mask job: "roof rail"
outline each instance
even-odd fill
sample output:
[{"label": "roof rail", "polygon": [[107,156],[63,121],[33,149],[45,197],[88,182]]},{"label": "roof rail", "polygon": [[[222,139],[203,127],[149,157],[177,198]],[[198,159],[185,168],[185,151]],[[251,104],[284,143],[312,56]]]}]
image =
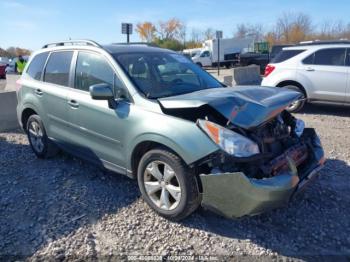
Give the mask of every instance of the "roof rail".
[{"label": "roof rail", "polygon": [[144,42],[133,42],[127,43],[123,42],[121,43],[112,43],[112,45],[141,45],[153,47],[159,47],[158,45],[154,43]]},{"label": "roof rail", "polygon": [[78,40],[69,40],[57,42],[49,43],[43,46],[42,48],[48,48],[50,46],[58,46],[73,45],[77,45],[82,44],[89,45],[97,47],[101,47],[101,45],[94,41],[90,40],[84,40],[80,39]]},{"label": "roof rail", "polygon": [[346,39],[342,39],[338,40],[317,40],[303,41],[296,45],[319,45],[336,44],[350,44],[350,41]]}]

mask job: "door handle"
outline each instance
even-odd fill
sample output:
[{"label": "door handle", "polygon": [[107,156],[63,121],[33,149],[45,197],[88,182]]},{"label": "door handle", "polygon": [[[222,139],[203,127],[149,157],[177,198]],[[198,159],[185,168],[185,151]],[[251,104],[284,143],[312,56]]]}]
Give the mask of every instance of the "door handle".
[{"label": "door handle", "polygon": [[43,93],[41,89],[36,89],[35,92],[36,95],[41,96],[43,95]]},{"label": "door handle", "polygon": [[304,70],[309,71],[315,71],[315,69],[311,67],[308,67]]},{"label": "door handle", "polygon": [[69,100],[68,103],[71,107],[76,108],[80,107],[79,106],[79,103],[75,100]]}]

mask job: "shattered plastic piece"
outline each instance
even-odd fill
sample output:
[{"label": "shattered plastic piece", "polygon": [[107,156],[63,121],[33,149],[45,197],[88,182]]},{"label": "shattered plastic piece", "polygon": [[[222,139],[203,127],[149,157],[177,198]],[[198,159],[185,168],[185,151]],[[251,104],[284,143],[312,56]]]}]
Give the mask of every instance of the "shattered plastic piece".
[{"label": "shattered plastic piece", "polygon": [[305,128],[305,123],[304,121],[300,119],[296,119],[296,123],[295,130],[294,130],[296,135],[299,137],[301,137],[301,135],[302,135]]}]

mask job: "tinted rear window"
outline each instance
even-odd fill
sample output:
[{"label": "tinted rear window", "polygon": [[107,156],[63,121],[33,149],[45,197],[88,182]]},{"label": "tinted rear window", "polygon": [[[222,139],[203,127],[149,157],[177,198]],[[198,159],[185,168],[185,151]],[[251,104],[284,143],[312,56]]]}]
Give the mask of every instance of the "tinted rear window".
[{"label": "tinted rear window", "polygon": [[305,58],[302,62],[305,64],[313,64],[314,58],[314,53]]},{"label": "tinted rear window", "polygon": [[306,50],[281,50],[271,61],[271,63],[280,63],[285,61],[305,51]]},{"label": "tinted rear window", "polygon": [[30,77],[34,79],[39,80],[41,79],[41,76],[48,54],[46,51],[45,53],[41,53],[35,56],[31,62],[28,68],[27,73]]},{"label": "tinted rear window", "polygon": [[63,51],[61,52],[53,52],[50,56],[45,70],[44,81],[47,82],[65,86],[68,86],[69,80],[69,75],[72,56],[73,52],[71,51]]}]

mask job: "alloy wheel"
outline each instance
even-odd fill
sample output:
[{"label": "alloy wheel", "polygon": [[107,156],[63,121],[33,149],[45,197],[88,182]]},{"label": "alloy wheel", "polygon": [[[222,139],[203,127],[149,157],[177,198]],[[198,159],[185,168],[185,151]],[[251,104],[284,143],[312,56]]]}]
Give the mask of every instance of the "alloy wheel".
[{"label": "alloy wheel", "polygon": [[157,207],[164,210],[172,210],[176,208],[180,202],[181,196],[181,188],[178,179],[174,170],[167,164],[161,161],[153,161],[149,163],[144,172],[144,184],[145,190],[148,196]]},{"label": "alloy wheel", "polygon": [[29,126],[28,130],[29,134],[29,138],[32,145],[36,152],[40,153],[44,150],[43,133],[43,132],[40,126],[37,122],[33,121],[32,121]]}]

